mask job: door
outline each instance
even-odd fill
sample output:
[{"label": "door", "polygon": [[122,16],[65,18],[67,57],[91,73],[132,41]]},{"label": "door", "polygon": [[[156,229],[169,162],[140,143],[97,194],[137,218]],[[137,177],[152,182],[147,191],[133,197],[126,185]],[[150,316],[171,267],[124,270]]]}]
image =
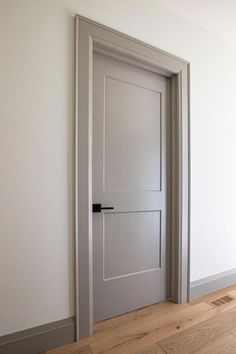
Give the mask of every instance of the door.
[{"label": "door", "polygon": [[167,271],[168,267],[167,232],[167,168],[168,164],[167,137],[167,130],[169,115],[169,93],[170,83],[168,79],[152,72],[118,60],[95,53],[93,67],[93,180],[93,203],[115,209],[106,209],[93,213],[94,321],[96,322],[142,307],[165,300],[167,296]]}]

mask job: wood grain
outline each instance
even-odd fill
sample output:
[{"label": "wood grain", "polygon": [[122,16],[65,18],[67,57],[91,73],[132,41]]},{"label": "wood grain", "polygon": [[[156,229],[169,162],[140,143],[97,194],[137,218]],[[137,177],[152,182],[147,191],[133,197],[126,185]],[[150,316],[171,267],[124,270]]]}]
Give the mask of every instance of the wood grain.
[{"label": "wood grain", "polygon": [[74,350],[72,354],[93,354],[92,350],[90,346],[85,346],[87,347],[83,347],[79,349],[76,349],[75,352]]},{"label": "wood grain", "polygon": [[[76,343],[72,343],[63,347],[49,351],[45,354],[162,354],[166,353],[181,354],[205,354],[236,353],[236,286],[235,286],[207,296],[203,298],[194,301],[189,304],[179,305],[167,301],[159,304],[154,305],[96,324],[95,327],[94,335],[86,338]],[[233,300],[218,307],[211,302],[224,296],[232,296]]]},{"label": "wood grain", "polygon": [[165,351],[157,344],[153,345],[153,346],[148,348],[145,350],[136,352],[135,354],[165,354]]},{"label": "wood grain", "polygon": [[235,354],[236,352],[236,337],[235,337],[232,335],[228,335],[228,336],[210,343],[200,350],[196,352],[199,354],[208,354],[212,353],[217,354]]},{"label": "wood grain", "polygon": [[178,335],[167,338],[159,342],[161,346],[167,353],[184,354],[194,353],[198,350],[209,344],[209,343],[217,340],[229,334],[236,326],[236,309],[221,313],[219,313],[211,319],[193,327],[185,331],[184,335]]},{"label": "wood grain", "polygon": [[143,321],[131,326],[124,326],[118,330],[115,331],[111,337],[103,337],[98,339],[92,346],[95,353],[107,353],[111,354],[120,353],[134,353],[139,350],[143,350],[148,346],[150,346],[156,343],[160,340],[178,332],[210,317],[214,315],[217,311],[205,303],[201,303],[196,306],[181,310],[176,313],[171,313],[160,317],[151,315]]},{"label": "wood grain", "polygon": [[118,316],[109,320],[104,321],[96,324],[94,330],[95,337],[100,333],[104,334],[105,332],[109,332],[115,330],[124,326],[134,325],[136,323],[141,323],[146,319],[150,320],[150,317],[159,317],[165,316],[171,313],[175,313],[188,308],[192,306],[188,303],[179,305],[172,302],[162,302],[164,303],[157,304],[140,309],[137,310],[124,315]]}]

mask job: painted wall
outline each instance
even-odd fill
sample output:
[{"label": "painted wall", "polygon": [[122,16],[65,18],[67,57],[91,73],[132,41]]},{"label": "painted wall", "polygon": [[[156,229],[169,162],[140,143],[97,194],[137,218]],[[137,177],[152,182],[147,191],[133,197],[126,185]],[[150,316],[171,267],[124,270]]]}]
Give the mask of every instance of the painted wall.
[{"label": "painted wall", "polygon": [[0,182],[0,336],[9,333],[74,315],[73,228],[72,208],[73,200],[72,180],[73,142],[73,72],[74,14],[77,12],[191,61],[191,108],[192,170],[191,281],[197,280],[236,267],[236,222],[235,211],[236,189],[236,141],[235,137],[236,123],[236,67],[236,49],[218,38],[184,19],[152,0],[0,0],[0,161],[1,165]]}]

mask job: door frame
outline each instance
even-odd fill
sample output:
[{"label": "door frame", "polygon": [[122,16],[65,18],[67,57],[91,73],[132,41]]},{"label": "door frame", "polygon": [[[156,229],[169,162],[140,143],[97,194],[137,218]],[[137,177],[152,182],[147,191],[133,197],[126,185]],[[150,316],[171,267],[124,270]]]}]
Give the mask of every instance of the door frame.
[{"label": "door frame", "polygon": [[190,208],[190,106],[189,102],[190,96],[190,64],[186,61],[138,40],[81,16],[76,14],[75,75],[75,169],[75,265],[76,299],[76,340],[93,334],[93,273],[92,230],[92,117],[93,67],[93,52],[99,52],[117,58],[170,78],[171,84],[171,124],[170,131],[171,165],[169,203],[172,207],[169,214],[170,264],[170,298],[177,303],[186,303],[189,299],[189,280]]}]

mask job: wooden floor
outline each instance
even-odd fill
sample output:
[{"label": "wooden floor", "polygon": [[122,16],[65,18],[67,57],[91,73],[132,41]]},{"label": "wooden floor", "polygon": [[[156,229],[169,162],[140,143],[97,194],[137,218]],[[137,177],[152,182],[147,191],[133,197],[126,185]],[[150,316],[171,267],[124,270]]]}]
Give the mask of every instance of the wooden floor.
[{"label": "wooden floor", "polygon": [[167,353],[190,354],[194,353],[203,354],[236,353],[236,286],[213,294],[209,296],[195,300],[187,304],[179,305],[169,302],[153,305],[100,323],[96,325],[94,335],[72,344],[49,351],[45,354],[100,354],[104,353],[115,354],[162,354]]}]

